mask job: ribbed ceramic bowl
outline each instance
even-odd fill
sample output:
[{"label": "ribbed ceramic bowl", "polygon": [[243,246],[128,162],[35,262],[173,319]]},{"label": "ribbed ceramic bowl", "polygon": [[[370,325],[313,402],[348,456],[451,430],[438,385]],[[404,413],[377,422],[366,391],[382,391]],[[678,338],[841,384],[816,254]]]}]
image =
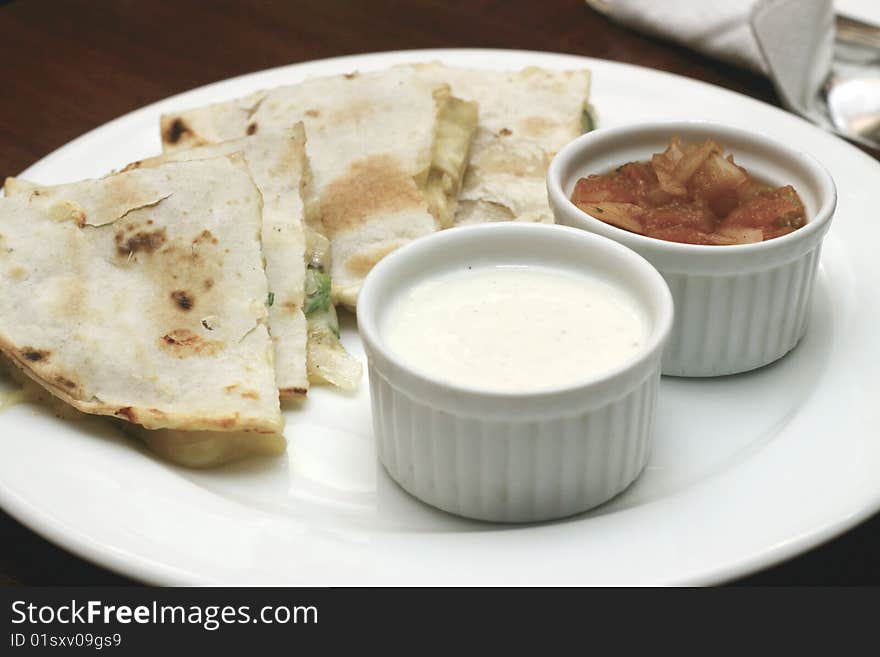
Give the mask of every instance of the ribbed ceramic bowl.
[{"label": "ribbed ceramic bowl", "polygon": [[[359,330],[367,353],[374,430],[380,459],[391,476],[407,491],[427,503],[456,514],[484,520],[513,522],[536,521],[566,516],[594,507],[625,489],[640,473],[649,455],[662,350],[672,324],[672,299],[666,284],[654,268],[637,254],[606,238],[565,227],[528,224],[497,223],[444,231],[416,240],[383,259],[368,276],[360,293],[357,309]],[[512,393],[500,393],[445,382],[409,366],[390,350],[382,335],[383,318],[393,300],[407,289],[432,276],[473,266],[512,265],[552,266],[595,275],[624,288],[643,307],[651,325],[644,349],[607,373],[558,388]]]},{"label": "ribbed ceramic bowl", "polygon": [[[675,323],[664,355],[662,368],[663,374],[700,377],[731,374],[754,369],[773,362],[794,348],[805,332],[822,240],[830,225],[836,203],[836,188],[830,175],[813,157],[761,134],[715,123],[682,121],[641,124],[594,131],[574,140],[560,151],[550,165],[547,182],[550,202],[557,222],[608,237],[640,253],[658,269],[670,286],[675,304]],[[649,160],[652,153],[663,151],[674,134],[688,143],[712,138],[724,147],[752,176],[775,185],[793,184],[807,210],[807,225],[787,235],[759,243],[727,246],[706,246],[668,242],[632,233],[600,221],[576,207],[569,199],[578,179],[591,174],[605,173],[626,162]]]}]

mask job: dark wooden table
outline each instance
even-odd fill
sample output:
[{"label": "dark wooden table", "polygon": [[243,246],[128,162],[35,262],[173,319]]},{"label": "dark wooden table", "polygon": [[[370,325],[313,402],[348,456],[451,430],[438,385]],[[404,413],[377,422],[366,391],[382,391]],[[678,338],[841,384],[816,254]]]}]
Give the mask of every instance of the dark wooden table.
[{"label": "dark wooden table", "polygon": [[[684,49],[616,26],[584,5],[581,0],[472,0],[463,4],[434,0],[351,2],[316,0],[236,2],[189,0],[0,0],[0,61],[4,67],[0,91],[0,176],[15,174],[78,135],[141,106],[203,84],[270,67],[338,55],[413,48],[486,47],[558,51],[627,62],[660,69],[703,80],[778,105],[777,96],[766,79],[705,58]],[[880,514],[836,540],[788,562],[736,582],[751,585],[880,585]],[[0,582],[40,585],[120,585],[132,582],[65,553],[0,512]]]}]

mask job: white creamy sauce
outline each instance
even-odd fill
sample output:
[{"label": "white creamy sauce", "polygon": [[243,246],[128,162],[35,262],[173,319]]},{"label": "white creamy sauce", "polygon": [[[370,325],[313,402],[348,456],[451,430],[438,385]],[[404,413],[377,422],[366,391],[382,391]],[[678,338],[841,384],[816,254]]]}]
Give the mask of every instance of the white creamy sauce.
[{"label": "white creamy sauce", "polygon": [[445,274],[418,283],[395,298],[383,319],[382,334],[389,349],[413,368],[447,382],[494,391],[536,390],[574,383],[609,370],[642,349],[651,329],[644,309],[626,291],[599,279],[562,270],[539,267],[483,267]]}]

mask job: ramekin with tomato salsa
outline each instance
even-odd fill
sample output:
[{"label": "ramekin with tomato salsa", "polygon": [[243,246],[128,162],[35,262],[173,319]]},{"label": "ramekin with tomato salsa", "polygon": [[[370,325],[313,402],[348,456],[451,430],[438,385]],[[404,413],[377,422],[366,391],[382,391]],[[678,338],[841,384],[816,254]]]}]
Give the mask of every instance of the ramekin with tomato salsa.
[{"label": "ramekin with tomato salsa", "polygon": [[549,167],[547,183],[550,202],[557,222],[605,235],[637,251],[658,269],[672,289],[676,319],[663,361],[663,374],[700,377],[732,374],[767,365],[792,350],[804,334],[821,247],[836,206],[836,188],[830,175],[813,157],[758,133],[716,123],[683,121],[650,123],[593,131],[573,141],[559,152]]}]

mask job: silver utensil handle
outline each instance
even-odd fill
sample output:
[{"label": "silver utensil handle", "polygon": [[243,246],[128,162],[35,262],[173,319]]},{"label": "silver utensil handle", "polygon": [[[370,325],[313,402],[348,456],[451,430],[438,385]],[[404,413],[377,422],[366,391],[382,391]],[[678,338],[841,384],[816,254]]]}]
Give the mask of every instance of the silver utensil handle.
[{"label": "silver utensil handle", "polygon": [[878,50],[878,55],[880,55],[880,27],[876,26],[841,15],[835,16],[836,35],[836,39],[840,42],[848,44],[864,46]]}]

